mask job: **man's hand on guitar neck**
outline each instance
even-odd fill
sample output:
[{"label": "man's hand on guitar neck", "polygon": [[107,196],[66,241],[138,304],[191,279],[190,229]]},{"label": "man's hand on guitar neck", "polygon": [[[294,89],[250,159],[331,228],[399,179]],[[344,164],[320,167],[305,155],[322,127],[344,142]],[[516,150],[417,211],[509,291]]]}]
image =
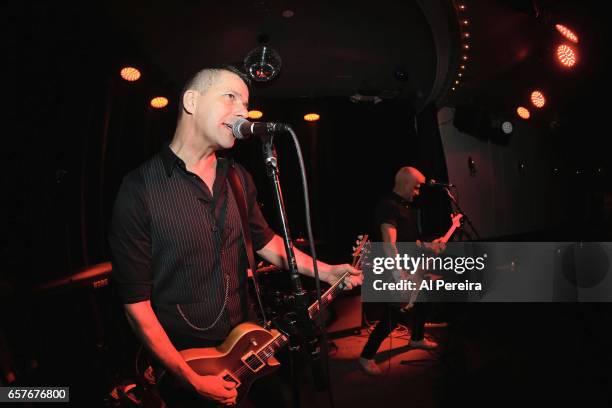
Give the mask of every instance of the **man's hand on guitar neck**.
[{"label": "man's hand on guitar neck", "polygon": [[[318,269],[320,275],[320,279],[330,284],[334,284],[339,279],[347,272],[351,274],[345,279],[346,289],[350,289],[361,284],[362,280],[362,272],[347,264],[331,265],[321,261],[317,261]],[[288,265],[284,248],[284,241],[276,234],[273,239],[263,248],[257,251],[257,254],[272,264],[282,268],[288,269]],[[313,277],[314,273],[312,261],[311,257],[298,249],[294,248],[295,255],[299,273],[308,276]]]},{"label": "man's hand on guitar neck", "polygon": [[361,285],[363,281],[363,276],[362,271],[355,268],[348,264],[339,264],[337,265],[328,265],[325,271],[320,271],[320,276],[322,280],[332,285],[348,272],[349,274],[344,280],[345,285],[344,290],[349,290]]},{"label": "man's hand on guitar neck", "polygon": [[435,239],[430,242],[424,242],[417,240],[416,242],[418,247],[423,247],[431,251],[435,254],[438,255],[446,250],[446,242],[442,239],[444,238],[438,238],[436,239]]},{"label": "man's hand on guitar neck", "polygon": [[236,404],[237,391],[235,387],[235,383],[225,380],[219,376],[202,376],[195,374],[189,381],[199,395],[207,399],[218,402],[220,405],[231,406]]}]

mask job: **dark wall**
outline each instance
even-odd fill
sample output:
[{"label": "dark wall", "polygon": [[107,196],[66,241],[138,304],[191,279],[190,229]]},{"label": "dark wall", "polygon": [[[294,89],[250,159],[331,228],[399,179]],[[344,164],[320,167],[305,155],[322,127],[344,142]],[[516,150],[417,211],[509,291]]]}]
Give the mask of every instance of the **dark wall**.
[{"label": "dark wall", "polygon": [[[9,100],[14,101],[8,114],[11,131],[7,131],[2,152],[4,198],[2,216],[3,234],[1,248],[5,261],[3,278],[25,284],[39,283],[72,273],[80,267],[109,260],[106,237],[112,203],[123,175],[155,153],[172,136],[176,120],[178,84],[170,84],[128,38],[108,25],[102,8],[82,9],[60,4],[11,2],[7,7],[6,24],[9,30]],[[302,145],[308,176],[314,232],[321,245],[321,257],[347,261],[354,235],[370,230],[372,209],[379,196],[392,188],[393,177],[398,167],[423,160],[415,130],[414,112],[409,103],[389,100],[377,104],[349,102],[348,98],[265,100],[265,89],[254,88],[250,104],[265,111],[264,120],[293,123]],[[277,140],[282,183],[294,238],[306,236],[303,205],[296,156],[287,137]],[[276,225],[276,213],[261,157],[259,140],[238,142],[231,153],[252,172],[259,189],[264,212],[271,224]],[[135,84],[119,79],[118,70],[127,62],[143,67],[143,78]],[[166,109],[156,110],[148,106],[149,97],[159,92],[169,95],[170,103]],[[315,124],[304,123],[303,114],[313,108],[318,109],[322,119]]]}]

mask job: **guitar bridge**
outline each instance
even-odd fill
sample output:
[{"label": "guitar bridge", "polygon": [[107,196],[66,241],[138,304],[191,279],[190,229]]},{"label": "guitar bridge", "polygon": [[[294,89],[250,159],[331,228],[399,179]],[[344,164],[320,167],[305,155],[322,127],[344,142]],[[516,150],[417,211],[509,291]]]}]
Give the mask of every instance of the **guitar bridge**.
[{"label": "guitar bridge", "polygon": [[260,370],[265,366],[265,362],[260,359],[253,351],[251,351],[243,356],[241,359],[246,366],[254,372],[258,372]]}]

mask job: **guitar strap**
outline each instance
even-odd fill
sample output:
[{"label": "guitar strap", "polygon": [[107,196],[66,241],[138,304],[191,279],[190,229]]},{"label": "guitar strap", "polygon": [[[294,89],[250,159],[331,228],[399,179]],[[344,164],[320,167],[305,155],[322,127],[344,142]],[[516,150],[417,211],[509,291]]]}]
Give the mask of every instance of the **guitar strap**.
[{"label": "guitar strap", "polygon": [[235,198],[240,215],[241,221],[241,228],[247,254],[249,266],[252,272],[253,282],[257,300],[265,326],[268,322],[261,298],[252,243],[248,219],[248,210],[246,198],[246,194],[242,177],[237,170],[233,162],[228,169],[228,180]]}]

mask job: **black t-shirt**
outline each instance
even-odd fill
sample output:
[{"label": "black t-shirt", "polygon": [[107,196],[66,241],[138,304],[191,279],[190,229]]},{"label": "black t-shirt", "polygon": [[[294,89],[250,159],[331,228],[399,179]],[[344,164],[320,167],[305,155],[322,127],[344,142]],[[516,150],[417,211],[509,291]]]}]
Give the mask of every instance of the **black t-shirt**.
[{"label": "black t-shirt", "polygon": [[420,238],[419,230],[417,222],[417,213],[412,204],[394,192],[391,192],[383,197],[379,202],[375,211],[375,232],[374,236],[377,241],[382,242],[380,226],[384,223],[393,225],[397,231],[397,242],[414,242]]}]

